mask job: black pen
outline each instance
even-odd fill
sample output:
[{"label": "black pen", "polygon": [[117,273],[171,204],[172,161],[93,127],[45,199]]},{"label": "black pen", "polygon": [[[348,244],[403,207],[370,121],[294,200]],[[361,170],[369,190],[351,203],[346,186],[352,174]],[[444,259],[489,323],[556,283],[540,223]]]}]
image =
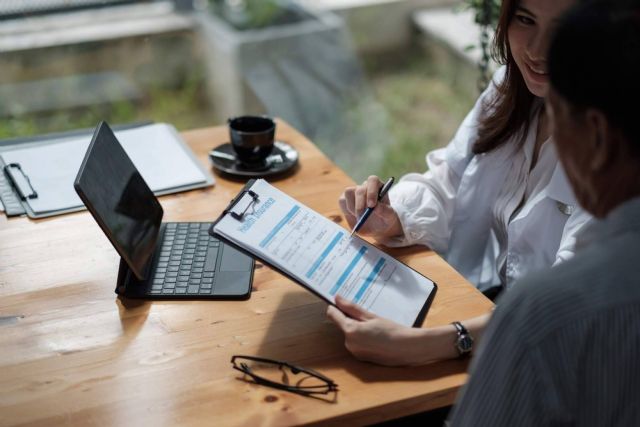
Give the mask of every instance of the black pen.
[{"label": "black pen", "polygon": [[[362,215],[358,220],[353,229],[350,236],[351,236],[361,228],[375,208],[375,207],[367,207]],[[379,191],[377,199],[378,203],[383,199],[390,189],[394,182],[394,177],[390,177],[384,184]]]}]

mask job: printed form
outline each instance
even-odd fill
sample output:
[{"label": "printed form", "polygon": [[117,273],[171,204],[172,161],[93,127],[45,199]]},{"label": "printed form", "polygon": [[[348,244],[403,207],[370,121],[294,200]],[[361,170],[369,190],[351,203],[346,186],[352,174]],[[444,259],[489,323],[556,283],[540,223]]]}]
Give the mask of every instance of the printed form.
[{"label": "printed form", "polygon": [[305,286],[313,290],[332,303],[336,295],[340,295],[378,315],[407,326],[413,325],[435,287],[433,282],[357,236],[351,237],[349,232],[337,224],[309,208],[262,180],[257,180],[250,189],[258,196],[256,200],[246,193],[238,200],[232,211],[242,215],[239,219],[227,213],[214,227],[214,232],[226,238],[291,275]]}]

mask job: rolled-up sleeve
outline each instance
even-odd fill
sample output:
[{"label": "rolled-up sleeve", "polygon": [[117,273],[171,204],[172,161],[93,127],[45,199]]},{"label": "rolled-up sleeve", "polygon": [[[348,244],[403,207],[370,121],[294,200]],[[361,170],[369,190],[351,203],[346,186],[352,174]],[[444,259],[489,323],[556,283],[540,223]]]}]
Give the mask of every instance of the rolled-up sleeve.
[{"label": "rolled-up sleeve", "polygon": [[423,244],[439,252],[445,252],[450,234],[450,220],[452,216],[460,180],[460,176],[450,168],[445,159],[445,149],[439,149],[431,152],[427,155],[427,164],[429,169],[425,174],[412,173],[403,177],[399,183],[390,193],[391,204],[399,217],[404,233],[402,237],[389,239],[382,243],[390,246],[403,246],[415,244]]}]

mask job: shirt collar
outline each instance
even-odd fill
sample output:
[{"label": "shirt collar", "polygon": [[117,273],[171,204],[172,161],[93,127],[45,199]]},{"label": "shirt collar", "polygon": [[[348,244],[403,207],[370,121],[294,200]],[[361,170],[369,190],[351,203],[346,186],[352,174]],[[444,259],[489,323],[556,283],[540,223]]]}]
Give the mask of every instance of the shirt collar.
[{"label": "shirt collar", "polygon": [[640,197],[636,197],[615,208],[603,219],[594,221],[579,239],[578,245],[582,247],[587,245],[592,242],[605,240],[619,234],[631,231],[640,232]]},{"label": "shirt collar", "polygon": [[[545,189],[546,195],[550,198],[559,202],[558,208],[565,213],[572,213],[578,205],[578,203],[563,168],[557,158],[554,140],[551,137],[543,143],[541,150],[553,150],[553,156],[556,160],[556,165],[550,180]],[[533,155],[541,105],[536,105],[533,109],[530,124],[529,131],[523,147],[527,165],[530,164]],[[539,161],[542,156],[539,155]]]},{"label": "shirt collar", "polygon": [[561,163],[558,161],[546,190],[548,197],[561,203],[572,209],[578,206],[577,200],[567,178]]}]

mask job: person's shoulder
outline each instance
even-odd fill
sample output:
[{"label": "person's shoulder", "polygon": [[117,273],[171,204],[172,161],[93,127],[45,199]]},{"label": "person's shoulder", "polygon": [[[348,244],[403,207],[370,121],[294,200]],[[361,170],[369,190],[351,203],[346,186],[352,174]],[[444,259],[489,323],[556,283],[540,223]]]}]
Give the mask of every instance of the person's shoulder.
[{"label": "person's shoulder", "polygon": [[545,332],[550,332],[586,315],[615,309],[623,305],[634,304],[640,305],[640,287],[636,286],[640,273],[640,264],[637,260],[637,253],[640,253],[640,234],[632,234],[600,242],[595,242],[571,259],[546,270],[532,274],[516,283],[497,303],[507,311],[518,311],[514,321],[530,324],[536,324],[541,336]]}]

